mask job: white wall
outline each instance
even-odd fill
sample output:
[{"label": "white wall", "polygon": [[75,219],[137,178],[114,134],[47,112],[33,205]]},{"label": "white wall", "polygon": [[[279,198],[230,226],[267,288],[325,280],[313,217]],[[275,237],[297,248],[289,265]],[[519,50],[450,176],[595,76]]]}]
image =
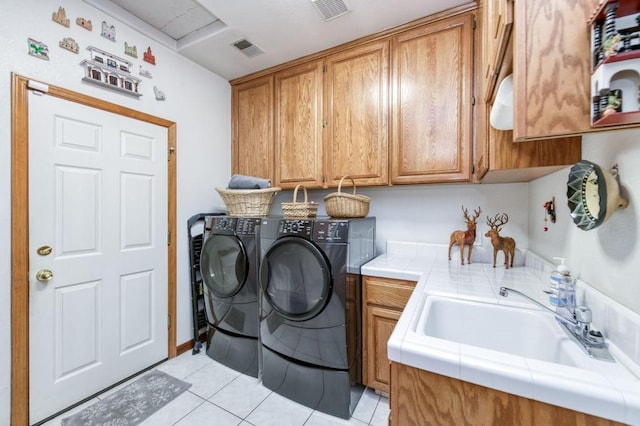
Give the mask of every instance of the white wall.
[{"label": "white wall", "polygon": [[[9,425],[10,386],[10,232],[22,232],[10,228],[10,106],[10,72],[73,90],[177,122],[177,172],[178,176],[177,223],[178,308],[177,339],[179,344],[192,339],[186,220],[193,214],[214,209],[220,202],[213,188],[227,181],[230,173],[230,87],[227,81],[178,55],[79,0],[63,0],[56,2],[45,2],[38,0],[4,1],[0,18],[0,150],[0,227],[0,425]],[[79,63],[88,57],[87,45],[92,45],[121,57],[129,58],[124,53],[124,41],[137,46],[139,59],[130,58],[136,76],[140,63],[154,75],[151,80],[143,78],[141,89],[142,97],[138,99],[82,82],[83,70]],[[27,55],[28,37],[47,43],[50,53],[50,60],[46,61]],[[52,21],[51,15],[59,6],[64,7],[72,25],[68,29]],[[100,36],[100,24],[103,20],[116,26],[116,43],[112,42]],[[57,47],[63,37],[73,37],[80,45],[80,54],[75,54]],[[142,61],[142,54],[150,45],[156,58],[156,67]],[[92,19],[94,29],[89,32],[75,24],[76,17]],[[153,92],[154,84],[166,93],[166,102],[156,101]]]},{"label": "white wall", "polygon": [[[598,164],[605,170],[618,163],[622,195],[630,203],[626,209],[616,211],[607,222],[589,231],[583,231],[575,226],[569,214],[566,191],[569,168],[530,182],[529,189],[530,219],[528,232],[531,250],[550,261],[555,256],[568,258],[568,264],[573,273],[587,283],[636,313],[640,313],[640,282],[637,277],[640,266],[640,217],[638,210],[640,195],[640,129],[631,129],[592,134],[583,137],[583,158]],[[542,231],[543,221],[543,203],[556,196],[558,222],[549,226],[550,230],[546,233]]]},{"label": "white wall", "polygon": [[[442,184],[365,188],[357,188],[357,193],[371,197],[369,216],[376,216],[377,228],[377,253],[385,252],[385,242],[389,240],[448,244],[451,231],[466,229],[461,206],[465,206],[471,215],[479,206],[482,210],[477,227],[478,245],[491,248],[491,242],[483,235],[488,229],[486,222],[487,216],[493,217],[498,213],[507,212],[510,221],[503,228],[502,235],[514,237],[519,249],[528,249],[528,194],[527,184],[493,184],[489,185],[467,184],[446,185]],[[336,190],[332,190],[309,191],[309,200],[319,202],[318,215],[325,215],[323,197]],[[280,202],[285,201],[289,203],[292,199],[292,191],[283,191],[275,198],[271,214],[281,214]],[[345,185],[343,192],[351,193],[353,188]],[[453,248],[452,255],[457,254],[457,248]],[[298,199],[302,201],[302,195],[298,193]]]}]

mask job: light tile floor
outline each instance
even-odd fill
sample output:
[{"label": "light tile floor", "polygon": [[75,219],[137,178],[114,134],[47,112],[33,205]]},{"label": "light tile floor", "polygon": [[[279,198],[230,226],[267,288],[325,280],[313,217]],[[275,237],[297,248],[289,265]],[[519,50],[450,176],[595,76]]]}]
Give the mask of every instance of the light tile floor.
[{"label": "light tile floor", "polygon": [[[203,349],[200,354],[194,355],[189,351],[158,366],[157,369],[192,384],[188,390],[146,420],[142,425],[151,426],[176,425],[180,426],[195,425],[201,426],[206,425],[224,426],[228,425],[255,426],[328,426],[338,425],[377,426],[387,426],[388,422],[389,406],[387,398],[379,396],[370,389],[366,389],[359,402],[351,419],[347,421],[312,409],[289,400],[266,388],[255,378],[241,374],[220,364],[208,357]],[[68,412],[46,423],[46,426],[61,425],[61,420],[116,391],[120,388],[126,386],[127,382]]]}]

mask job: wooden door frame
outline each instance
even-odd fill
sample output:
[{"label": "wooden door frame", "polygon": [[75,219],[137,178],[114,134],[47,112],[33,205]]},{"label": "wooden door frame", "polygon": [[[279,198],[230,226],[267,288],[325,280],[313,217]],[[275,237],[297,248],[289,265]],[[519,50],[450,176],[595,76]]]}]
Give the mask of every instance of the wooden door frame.
[{"label": "wooden door frame", "polygon": [[[29,425],[29,233],[29,155],[28,78],[12,73],[11,102],[11,150],[12,173],[11,196],[11,350],[11,424],[16,426]],[[177,124],[174,122],[52,85],[48,85],[48,95],[166,128],[168,133],[168,147],[169,151],[168,168],[168,230],[171,236],[167,249],[168,263],[168,313],[170,317],[168,332],[168,355],[170,359],[176,356],[176,164]]]}]

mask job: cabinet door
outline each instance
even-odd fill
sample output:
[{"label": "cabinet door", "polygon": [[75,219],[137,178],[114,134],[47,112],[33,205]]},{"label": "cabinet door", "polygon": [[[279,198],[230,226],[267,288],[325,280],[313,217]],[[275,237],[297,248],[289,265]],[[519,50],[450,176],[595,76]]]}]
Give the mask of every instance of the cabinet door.
[{"label": "cabinet door", "polygon": [[400,34],[393,39],[392,54],[393,68],[392,137],[391,182],[399,184],[462,181],[470,181],[473,98],[473,14],[467,13],[423,26]]},{"label": "cabinet door", "polygon": [[324,122],[325,172],[326,186],[336,186],[343,175],[350,175],[358,185],[379,185],[388,183],[388,109],[389,41],[381,41],[326,57],[326,70],[324,84],[325,121]]},{"label": "cabinet door", "polygon": [[491,97],[495,88],[497,77],[505,57],[512,31],[513,21],[513,0],[488,0],[486,3],[483,16],[484,48],[485,67],[484,76],[486,82],[485,89],[485,101],[488,101]]},{"label": "cabinet door", "polygon": [[536,139],[583,133],[590,130],[590,28],[587,23],[599,0],[576,1],[572,2],[552,0],[515,1],[514,90],[514,104],[520,107],[515,110],[514,134],[515,140]]},{"label": "cabinet door", "polygon": [[390,373],[387,352],[387,342],[402,312],[416,285],[415,281],[402,280],[368,276],[363,276],[363,304],[364,308],[363,329],[363,383],[368,386],[385,392],[389,392],[389,381]]},{"label": "cabinet door", "polygon": [[369,387],[389,393],[390,375],[390,362],[387,355],[387,343],[401,314],[399,310],[371,305],[365,306],[365,319],[364,323],[365,331],[364,351],[363,362],[365,367],[363,383]]},{"label": "cabinet door", "polygon": [[232,173],[244,174],[273,180],[274,176],[273,171],[273,133],[272,129],[273,117],[273,76],[266,76],[232,87],[232,109],[233,113],[232,130],[233,134],[232,143]]},{"label": "cabinet door", "polygon": [[323,65],[322,61],[315,61],[290,68],[275,74],[275,143],[276,165],[275,175],[277,185],[283,188],[292,188],[299,184],[303,184],[308,187],[321,187],[323,182],[322,177],[322,166],[323,162],[322,151],[322,89]]}]

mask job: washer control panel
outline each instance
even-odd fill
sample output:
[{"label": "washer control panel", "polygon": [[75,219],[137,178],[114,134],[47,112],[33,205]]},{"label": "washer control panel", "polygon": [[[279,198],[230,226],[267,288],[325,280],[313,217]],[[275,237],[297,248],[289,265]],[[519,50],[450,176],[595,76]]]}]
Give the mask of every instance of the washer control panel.
[{"label": "washer control panel", "polygon": [[225,217],[213,217],[212,224],[207,228],[211,230],[222,231],[234,231],[238,220],[237,218]]},{"label": "washer control panel", "polygon": [[337,243],[348,242],[348,235],[349,225],[348,221],[324,221],[320,220],[315,222],[313,230],[313,240],[319,242],[330,242]]},{"label": "washer control panel", "polygon": [[304,237],[310,239],[312,234],[313,223],[312,220],[304,219],[285,219],[280,221],[279,233],[279,237],[286,236],[297,236]]}]

